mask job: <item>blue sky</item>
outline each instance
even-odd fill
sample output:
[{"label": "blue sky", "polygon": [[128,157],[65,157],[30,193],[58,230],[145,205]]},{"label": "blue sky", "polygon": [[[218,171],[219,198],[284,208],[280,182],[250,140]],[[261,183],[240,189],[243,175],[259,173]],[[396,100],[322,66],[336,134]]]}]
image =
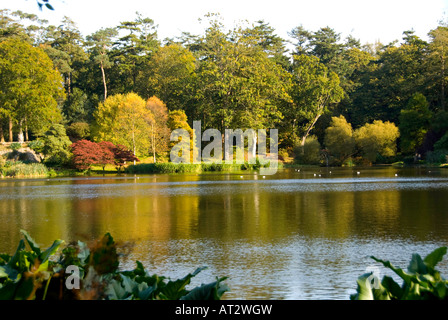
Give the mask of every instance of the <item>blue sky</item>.
[{"label": "blue sky", "polygon": [[312,1],[296,0],[228,0],[224,1],[212,0],[72,0],[49,0],[55,7],[55,11],[44,10],[40,13],[34,0],[0,0],[0,8],[23,11],[36,14],[56,25],[60,22],[63,16],[67,16],[74,20],[83,34],[87,35],[103,27],[114,27],[121,21],[134,20],[136,11],[154,20],[158,27],[159,38],[180,36],[182,30],[197,34],[203,32],[205,26],[200,24],[197,20],[209,12],[220,13],[228,27],[241,20],[247,20],[251,23],[263,19],[276,29],[278,35],[286,39],[290,30],[299,25],[303,25],[306,29],[314,31],[321,27],[330,26],[345,37],[350,34],[361,40],[362,43],[380,41],[385,44],[396,39],[401,40],[403,31],[413,29],[418,36],[426,39],[427,33],[438,25],[439,20],[448,21],[448,0],[378,0],[374,1],[356,0],[316,0]]}]

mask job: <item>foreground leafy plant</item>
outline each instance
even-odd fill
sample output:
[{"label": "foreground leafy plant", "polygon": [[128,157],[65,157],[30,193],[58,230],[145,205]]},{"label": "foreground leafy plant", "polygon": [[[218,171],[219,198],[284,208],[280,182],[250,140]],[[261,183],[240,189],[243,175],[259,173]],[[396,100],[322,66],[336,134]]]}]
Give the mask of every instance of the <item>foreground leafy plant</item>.
[{"label": "foreground leafy plant", "polygon": [[[217,278],[214,282],[196,287],[190,290],[186,289],[193,277],[206,268],[199,268],[194,272],[181,279],[175,280],[150,274],[139,260],[135,269],[130,271],[119,271],[119,255],[117,251],[117,246],[111,235],[107,233],[102,239],[89,245],[80,241],[70,244],[62,250],[62,254],[56,259],[50,261],[64,241],[56,240],[50,248],[42,251],[33,239],[26,232],[22,230],[25,240],[20,241],[18,248],[13,256],[5,254],[0,255],[0,300],[21,300],[48,299],[70,300],[74,299],[87,300],[219,300],[229,288],[222,282],[227,278]],[[76,278],[72,274],[71,270],[77,270]],[[31,250],[25,250],[25,241]],[[67,284],[74,284],[73,288]]]},{"label": "foreground leafy plant", "polygon": [[357,293],[350,296],[351,300],[448,300],[448,281],[442,278],[439,271],[434,268],[443,258],[447,251],[447,247],[442,247],[435,250],[423,259],[417,253],[413,255],[406,272],[401,269],[394,266],[388,261],[381,260],[371,256],[372,259],[382,264],[391,270],[403,280],[402,286],[398,285],[390,276],[384,276],[382,281],[373,287],[371,281],[374,273],[368,273],[359,277],[357,281]]},{"label": "foreground leafy plant", "polygon": [[25,247],[25,241],[21,240],[14,255],[10,256],[4,254],[0,255],[0,300],[6,300],[15,299],[19,300],[30,299],[34,299],[36,295],[36,291],[41,288],[45,283],[43,297],[45,299],[46,292],[50,281],[53,275],[52,271],[53,263],[50,263],[49,258],[56,252],[63,241],[59,240],[54,241],[53,245],[44,251],[42,251],[32,238],[24,230],[22,233],[31,250],[26,252]]}]

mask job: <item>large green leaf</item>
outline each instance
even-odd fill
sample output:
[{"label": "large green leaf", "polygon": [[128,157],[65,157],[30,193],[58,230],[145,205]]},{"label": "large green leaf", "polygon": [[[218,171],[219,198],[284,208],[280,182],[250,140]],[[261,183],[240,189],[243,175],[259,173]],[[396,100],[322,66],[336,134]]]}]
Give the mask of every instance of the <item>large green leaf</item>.
[{"label": "large green leaf", "polygon": [[401,268],[397,268],[392,265],[389,261],[384,261],[380,259],[378,259],[372,256],[371,258],[378,262],[383,264],[385,267],[390,269],[393,271],[404,280],[406,284],[410,284],[413,280],[415,277],[412,276],[403,271]]},{"label": "large green leaf", "polygon": [[410,273],[417,274],[425,274],[429,271],[428,270],[420,255],[416,254],[414,254],[413,253],[412,258],[408,266],[408,270]]},{"label": "large green leaf", "polygon": [[20,258],[20,257],[22,253],[25,248],[25,244],[23,240],[20,240],[17,248],[15,253],[11,258],[8,263],[8,266],[13,267],[15,267]]},{"label": "large green leaf", "polygon": [[403,300],[420,300],[421,298],[421,288],[420,284],[411,282],[413,283],[411,283],[405,287],[404,293],[402,299]]},{"label": "large green leaf", "polygon": [[366,273],[368,274],[361,275],[357,280],[357,294],[351,296],[351,300],[374,300],[373,292],[372,291],[370,285],[368,285],[368,278],[374,273]]},{"label": "large green leaf", "polygon": [[401,299],[403,292],[402,288],[389,276],[384,276],[382,281],[381,283],[384,288],[388,291],[393,299]]},{"label": "large green leaf", "polygon": [[209,284],[204,284],[191,290],[188,294],[180,298],[180,300],[220,300],[222,296],[225,292],[229,290],[229,289],[226,285],[221,282],[228,278],[224,277],[225,278],[216,279],[218,280]]},{"label": "large green leaf", "polygon": [[151,295],[157,287],[157,285],[149,287],[147,283],[138,283],[127,276],[120,273],[121,281],[115,280],[116,279],[111,280],[105,291],[107,295],[110,300],[126,300],[135,299],[146,300],[150,299]]},{"label": "large green leaf", "polygon": [[372,288],[371,279],[373,273],[367,273],[357,278],[357,294],[350,296],[351,300],[389,300],[391,299],[387,289],[381,284],[378,284],[378,288]]},{"label": "large green leaf", "polygon": [[20,278],[19,274],[20,275],[19,271],[7,265],[0,267],[0,278],[6,278],[15,281],[16,281]]},{"label": "large green leaf", "polygon": [[162,294],[165,299],[172,300],[178,300],[183,296],[187,294],[189,292],[184,288],[189,284],[190,284],[192,278],[194,277],[203,270],[207,268],[206,267],[202,267],[195,270],[193,273],[189,274],[183,278],[175,281],[169,281],[166,285],[161,291]]},{"label": "large green leaf", "polygon": [[437,282],[435,289],[436,290],[438,295],[440,299],[446,299],[447,297],[448,287],[448,283]]},{"label": "large green leaf", "polygon": [[64,242],[63,240],[55,240],[52,245],[51,247],[50,247],[39,255],[39,258],[42,263],[46,262],[50,256],[51,256],[56,253],[58,249]]},{"label": "large green leaf", "polygon": [[152,286],[148,286],[146,283],[142,283],[140,284],[139,285],[139,289],[137,297],[141,300],[149,300],[151,299],[153,294],[157,289],[157,283]]},{"label": "large green leaf", "polygon": [[442,247],[435,250],[431,253],[426,256],[424,260],[424,263],[429,267],[432,269],[434,269],[437,264],[441,261],[442,261],[443,257],[447,252],[447,247]]},{"label": "large green leaf", "polygon": [[109,282],[105,289],[105,293],[107,296],[109,300],[123,300],[129,297],[131,292],[127,292],[125,288],[122,286],[121,282],[114,279]]},{"label": "large green leaf", "polygon": [[20,230],[20,231],[24,236],[28,244],[32,250],[34,252],[38,255],[42,254],[39,246],[29,234],[24,230]]}]

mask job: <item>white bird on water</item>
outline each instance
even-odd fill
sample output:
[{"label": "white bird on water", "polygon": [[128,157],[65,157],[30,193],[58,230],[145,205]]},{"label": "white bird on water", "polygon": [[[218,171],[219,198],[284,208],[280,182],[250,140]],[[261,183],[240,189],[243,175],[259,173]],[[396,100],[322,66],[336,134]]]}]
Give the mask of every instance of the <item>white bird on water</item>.
[{"label": "white bird on water", "polygon": [[361,172],[357,172],[358,176],[360,173]]}]

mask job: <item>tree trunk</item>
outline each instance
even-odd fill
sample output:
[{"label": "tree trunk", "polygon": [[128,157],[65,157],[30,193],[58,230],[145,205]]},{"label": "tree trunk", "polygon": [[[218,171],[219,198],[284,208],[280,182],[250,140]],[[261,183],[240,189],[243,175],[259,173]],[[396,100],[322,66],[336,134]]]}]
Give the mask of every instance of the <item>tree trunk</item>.
[{"label": "tree trunk", "polygon": [[19,123],[18,140],[19,143],[23,143],[24,142],[23,125],[23,120],[20,120]]},{"label": "tree trunk", "polygon": [[70,99],[71,95],[71,74],[69,71],[67,78],[67,100]]},{"label": "tree trunk", "polygon": [[301,146],[303,147],[305,144],[306,140],[309,135],[311,131],[314,127],[318,120],[321,116],[323,114],[318,114],[311,125],[310,125],[305,134],[302,138]]},{"label": "tree trunk", "polygon": [[4,144],[3,143],[5,142],[3,128],[0,122],[0,143]]},{"label": "tree trunk", "polygon": [[442,57],[442,65],[441,72],[442,76],[441,91],[441,107],[442,111],[445,111],[445,61]]},{"label": "tree trunk", "polygon": [[25,141],[28,142],[29,140],[28,127],[27,123],[27,119],[25,117]]},{"label": "tree trunk", "polygon": [[104,68],[103,63],[101,60],[101,64],[100,66],[102,74],[103,83],[104,87],[104,100],[106,100],[107,96],[107,87],[105,71]]},{"label": "tree trunk", "polygon": [[[134,156],[136,156],[136,152],[135,137],[135,131],[132,132],[133,148],[133,152]],[[136,165],[136,160],[134,160],[134,165]]]},{"label": "tree trunk", "polygon": [[255,159],[256,159],[257,140],[257,134],[254,132],[252,139],[252,143],[253,143],[252,148],[253,149],[248,151],[252,153],[252,158]]},{"label": "tree trunk", "polygon": [[155,146],[155,137],[154,128],[154,124],[152,124],[152,140],[153,156],[153,162],[156,163],[156,159]]},{"label": "tree trunk", "polygon": [[9,142],[13,142],[13,122],[12,118],[9,118]]},{"label": "tree trunk", "polygon": [[222,141],[225,147],[224,152],[224,160],[232,160],[234,159],[230,159],[231,149],[232,147],[233,149],[233,140],[232,142],[228,147],[227,149],[226,147],[226,143],[231,143],[229,142],[231,141],[227,142],[227,139],[226,134],[222,134]]}]

